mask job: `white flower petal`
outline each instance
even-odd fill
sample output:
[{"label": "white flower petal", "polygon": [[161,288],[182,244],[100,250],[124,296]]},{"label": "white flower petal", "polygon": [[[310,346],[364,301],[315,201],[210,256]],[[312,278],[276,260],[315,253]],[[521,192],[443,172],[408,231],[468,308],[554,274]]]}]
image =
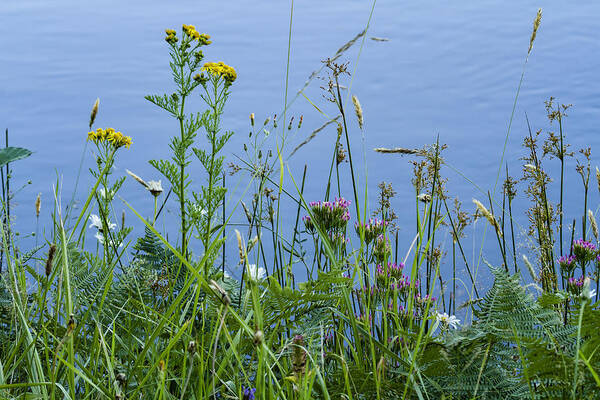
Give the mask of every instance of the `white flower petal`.
[{"label": "white flower petal", "polygon": [[266,274],[266,270],[262,267],[257,268],[256,264],[249,264],[247,267],[247,272],[248,278],[254,281],[258,281],[264,279]]},{"label": "white flower petal", "polygon": [[100,230],[102,229],[102,224],[100,219],[97,215],[93,214],[91,214],[89,218],[91,222],[89,228],[91,228],[95,227]]}]

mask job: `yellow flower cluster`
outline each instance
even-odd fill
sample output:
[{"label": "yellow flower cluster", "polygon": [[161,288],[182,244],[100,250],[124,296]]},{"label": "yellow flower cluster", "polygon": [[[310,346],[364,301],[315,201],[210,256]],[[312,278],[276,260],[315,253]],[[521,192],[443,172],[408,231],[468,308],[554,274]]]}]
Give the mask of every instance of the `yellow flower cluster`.
[{"label": "yellow flower cluster", "polygon": [[205,64],[202,68],[202,70],[205,70],[212,74],[216,76],[222,77],[227,83],[231,84],[236,80],[237,76],[235,69],[233,67],[229,66],[222,62],[210,62]]},{"label": "yellow flower cluster", "polygon": [[112,128],[108,128],[104,129],[99,128],[95,131],[88,132],[88,139],[96,143],[107,142],[113,145],[117,149],[124,146],[127,148],[129,148],[132,142],[131,137],[123,135],[120,131],[116,131]]},{"label": "yellow flower cluster", "polygon": [[186,34],[195,40],[197,40],[203,45],[207,45],[212,43],[210,40],[210,36],[207,34],[200,34],[196,29],[194,25],[186,25],[184,24],[182,28],[185,34]]},{"label": "yellow flower cluster", "polygon": [[178,40],[177,36],[176,38],[176,34],[175,30],[171,29],[166,29],[165,32],[167,36],[166,35],[165,41],[167,41],[169,43],[176,43]]}]

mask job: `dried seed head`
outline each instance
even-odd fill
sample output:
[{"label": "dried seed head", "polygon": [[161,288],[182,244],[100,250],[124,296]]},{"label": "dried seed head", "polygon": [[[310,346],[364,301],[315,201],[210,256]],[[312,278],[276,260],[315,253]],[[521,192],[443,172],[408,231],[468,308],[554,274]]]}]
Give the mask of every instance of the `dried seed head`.
[{"label": "dried seed head", "polygon": [[45,270],[46,277],[49,277],[52,271],[53,257],[54,259],[56,249],[56,245],[55,244],[51,244],[50,249],[49,247],[48,257],[46,261],[46,265]]},{"label": "dried seed head", "polygon": [[304,339],[302,335],[295,335],[292,341],[293,345],[294,345],[292,353],[292,360],[293,372],[298,376],[304,375],[306,364],[307,358],[307,354],[305,348],[305,344]]},{"label": "dried seed head", "polygon": [[411,154],[420,155],[424,155],[424,151],[417,149],[411,149],[399,147],[391,148],[385,148],[382,147],[378,148],[374,148],[374,151],[377,152],[386,154],[395,153],[402,154],[406,154],[413,155]]},{"label": "dried seed head", "polygon": [[539,8],[535,19],[533,25],[533,29],[531,37],[528,51],[528,55],[529,55],[532,49],[533,44],[537,34],[537,31],[540,25],[542,16],[542,10],[543,9]]},{"label": "dried seed head", "polygon": [[536,166],[535,166],[531,164],[525,164],[524,167],[525,168],[530,171],[530,172],[535,173],[537,169]]},{"label": "dried seed head", "polygon": [[533,280],[537,282],[538,280],[533,267],[526,256],[527,255],[523,255],[522,257],[525,264]]},{"label": "dried seed head", "polygon": [[264,334],[262,330],[257,330],[254,335],[254,345],[256,346],[261,346],[264,340]]},{"label": "dried seed head", "polygon": [[251,126],[254,126],[255,121],[255,117],[254,113],[251,113],[250,116]]},{"label": "dried seed head", "polygon": [[592,226],[592,231],[597,241],[598,239],[599,241],[599,235],[598,226],[593,212],[591,211],[593,210],[588,210],[588,218],[590,222],[591,228]]},{"label": "dried seed head", "polygon": [[148,185],[143,179],[132,172],[128,170],[126,170],[127,174],[128,174],[138,182],[146,188],[148,188]]},{"label": "dried seed head", "polygon": [[298,125],[298,129],[300,129],[302,125],[303,121],[303,115],[301,115],[299,121]]},{"label": "dried seed head", "polygon": [[221,302],[226,306],[230,305],[231,304],[231,300],[227,293],[216,281],[212,280],[210,280],[210,287],[215,293],[218,297]]},{"label": "dried seed head", "polygon": [[39,217],[41,209],[41,194],[40,192],[37,196],[35,203],[36,217],[36,218]]},{"label": "dried seed head", "polygon": [[596,169],[596,173],[597,185],[599,193],[600,193],[600,171],[597,166]]},{"label": "dried seed head", "polygon": [[122,373],[118,373],[115,378],[117,382],[118,382],[120,386],[123,386],[126,381],[126,374]]},{"label": "dried seed head", "polygon": [[245,214],[249,224],[252,222],[252,217],[246,205],[242,200],[241,203],[244,210]]},{"label": "dried seed head", "polygon": [[250,241],[248,247],[248,251],[252,250],[253,247],[257,244],[258,240],[258,236],[256,234]]},{"label": "dried seed head", "polygon": [[94,123],[95,119],[97,115],[99,104],[99,98],[97,98],[93,106],[90,117],[89,127],[91,130],[91,128]]},{"label": "dried seed head", "polygon": [[196,351],[196,342],[192,340],[192,341],[189,342],[188,345],[187,349],[190,354],[194,354]]},{"label": "dried seed head", "polygon": [[75,315],[71,314],[68,321],[67,326],[67,334],[68,334],[72,333],[75,328],[75,321],[74,316]]},{"label": "dried seed head", "polygon": [[477,206],[477,208],[479,211],[488,221],[495,229],[497,233],[501,236],[503,235],[501,228],[494,216],[488,211],[482,203],[475,199],[473,199],[473,203]]},{"label": "dried seed head", "polygon": [[125,212],[123,209],[122,213],[121,218],[122,229],[124,229],[125,225]]},{"label": "dried seed head", "polygon": [[431,201],[431,195],[426,193],[422,193],[417,196],[418,200],[424,203],[427,203]]},{"label": "dried seed head", "polygon": [[339,143],[336,159],[336,161],[337,165],[341,164],[346,158],[346,151],[341,143]]},{"label": "dried seed head", "polygon": [[352,98],[353,103],[358,122],[360,128],[362,131],[364,122],[363,119],[363,111],[360,103],[356,95],[353,95]]},{"label": "dried seed head", "polygon": [[239,256],[239,264],[244,264],[245,258],[245,254],[243,240],[240,232],[236,229],[235,232],[237,241]]},{"label": "dried seed head", "polygon": [[376,368],[378,375],[381,377],[385,376],[386,366],[386,364],[385,357],[382,356],[379,361]]}]

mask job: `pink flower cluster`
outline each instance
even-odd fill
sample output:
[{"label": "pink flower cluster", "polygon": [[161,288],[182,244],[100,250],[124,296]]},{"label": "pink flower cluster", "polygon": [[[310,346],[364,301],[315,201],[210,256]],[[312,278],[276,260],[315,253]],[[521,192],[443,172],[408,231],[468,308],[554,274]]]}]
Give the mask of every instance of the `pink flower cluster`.
[{"label": "pink flower cluster", "polygon": [[358,223],[355,224],[355,231],[359,237],[361,233],[361,229],[365,229],[364,230],[365,243],[369,244],[378,237],[384,234],[385,230],[388,225],[387,221],[376,219],[378,218],[370,218],[366,224],[362,224]]},{"label": "pink flower cluster", "polygon": [[307,230],[313,234],[316,230],[316,226],[328,232],[344,232],[350,217],[348,209],[350,202],[342,198],[335,198],[334,202],[328,201],[324,201],[310,202],[309,205],[312,217],[306,216],[302,218]]},{"label": "pink flower cluster", "polygon": [[579,262],[586,263],[586,262],[594,260],[598,253],[596,246],[592,243],[588,241],[582,239],[578,239],[573,242],[573,247],[572,249],[573,253]]}]

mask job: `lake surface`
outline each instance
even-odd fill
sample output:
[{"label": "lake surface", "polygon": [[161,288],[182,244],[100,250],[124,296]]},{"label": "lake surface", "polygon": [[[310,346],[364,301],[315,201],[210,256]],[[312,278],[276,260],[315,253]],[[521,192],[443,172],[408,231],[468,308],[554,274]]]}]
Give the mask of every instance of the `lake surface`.
[{"label": "lake surface", "polygon": [[[35,230],[34,200],[42,192],[43,207],[39,225],[48,227],[53,200],[52,187],[59,178],[64,205],[71,196],[86,136],[90,110],[96,96],[101,100],[96,126],[112,126],[133,137],[132,148],[121,152],[114,173],[121,177],[128,168],[148,180],[161,178],[146,160],[169,157],[168,143],[177,123],[143,97],[172,91],[164,29],[190,24],[212,36],[213,44],[205,49],[206,61],[223,61],[235,67],[238,74],[223,121],[223,128],[236,132],[225,152],[228,161],[235,161],[248,137],[250,112],[254,112],[258,122],[283,111],[290,16],[290,1],[184,1],[174,2],[120,1],[3,1],[0,6],[0,51],[0,127],[9,128],[11,145],[33,149],[34,156],[14,164],[13,189],[32,181],[16,194],[13,209],[17,229],[24,235]],[[380,0],[376,3],[364,42],[360,41],[343,55],[353,75],[351,90],[360,99],[364,111],[366,155],[371,206],[375,209],[376,184],[381,181],[392,182],[399,195],[392,201],[400,218],[401,254],[405,253],[414,234],[414,193],[410,180],[412,173],[407,158],[379,155],[371,150],[375,147],[420,147],[437,139],[449,146],[444,156],[449,167],[443,169],[451,195],[460,197],[468,211],[475,211],[471,198],[486,199],[474,184],[486,191],[494,187],[513,103],[527,52],[534,17],[541,3],[508,1],[449,2]],[[521,176],[519,160],[525,153],[520,144],[527,131],[525,112],[534,129],[549,129],[543,102],[553,95],[562,103],[573,103],[564,131],[575,149],[592,145],[593,167],[600,149],[600,42],[598,38],[600,2],[582,1],[575,3],[549,2],[544,6],[542,22],[526,70],[505,155],[513,175]],[[288,101],[293,100],[286,117],[304,115],[304,125],[287,146],[291,149],[327,120],[303,97],[295,95],[319,64],[366,27],[373,4],[367,1],[336,0],[324,1],[306,0],[293,5]],[[300,180],[304,164],[309,165],[305,195],[308,201],[323,197],[324,181],[335,139],[335,128],[329,128],[287,161],[296,180]],[[128,178],[119,194],[148,216],[153,202],[138,183]],[[572,216],[581,215],[579,178],[572,172],[576,162],[570,160],[567,198]],[[304,94],[330,116],[335,110],[321,97],[322,80],[313,80]],[[77,196],[80,200],[92,181],[86,169],[95,165],[89,149]],[[351,118],[353,151],[360,166],[363,141],[355,120]],[[177,204],[170,202],[162,222],[168,230],[176,219]],[[477,259],[482,222],[466,241],[474,241],[471,257]],[[515,207],[521,212],[518,220],[525,227],[523,188],[521,184]],[[590,208],[596,209],[599,195],[591,189]],[[491,261],[499,259],[488,234]],[[128,222],[140,227],[133,214],[127,213]],[[118,202],[114,205],[119,216],[124,206]],[[283,214],[288,220],[295,215],[295,209]],[[235,176],[227,181],[233,186],[241,176]],[[370,37],[384,37],[390,41],[373,41]],[[353,198],[350,185],[343,196]],[[361,166],[360,185],[366,179]]]}]

